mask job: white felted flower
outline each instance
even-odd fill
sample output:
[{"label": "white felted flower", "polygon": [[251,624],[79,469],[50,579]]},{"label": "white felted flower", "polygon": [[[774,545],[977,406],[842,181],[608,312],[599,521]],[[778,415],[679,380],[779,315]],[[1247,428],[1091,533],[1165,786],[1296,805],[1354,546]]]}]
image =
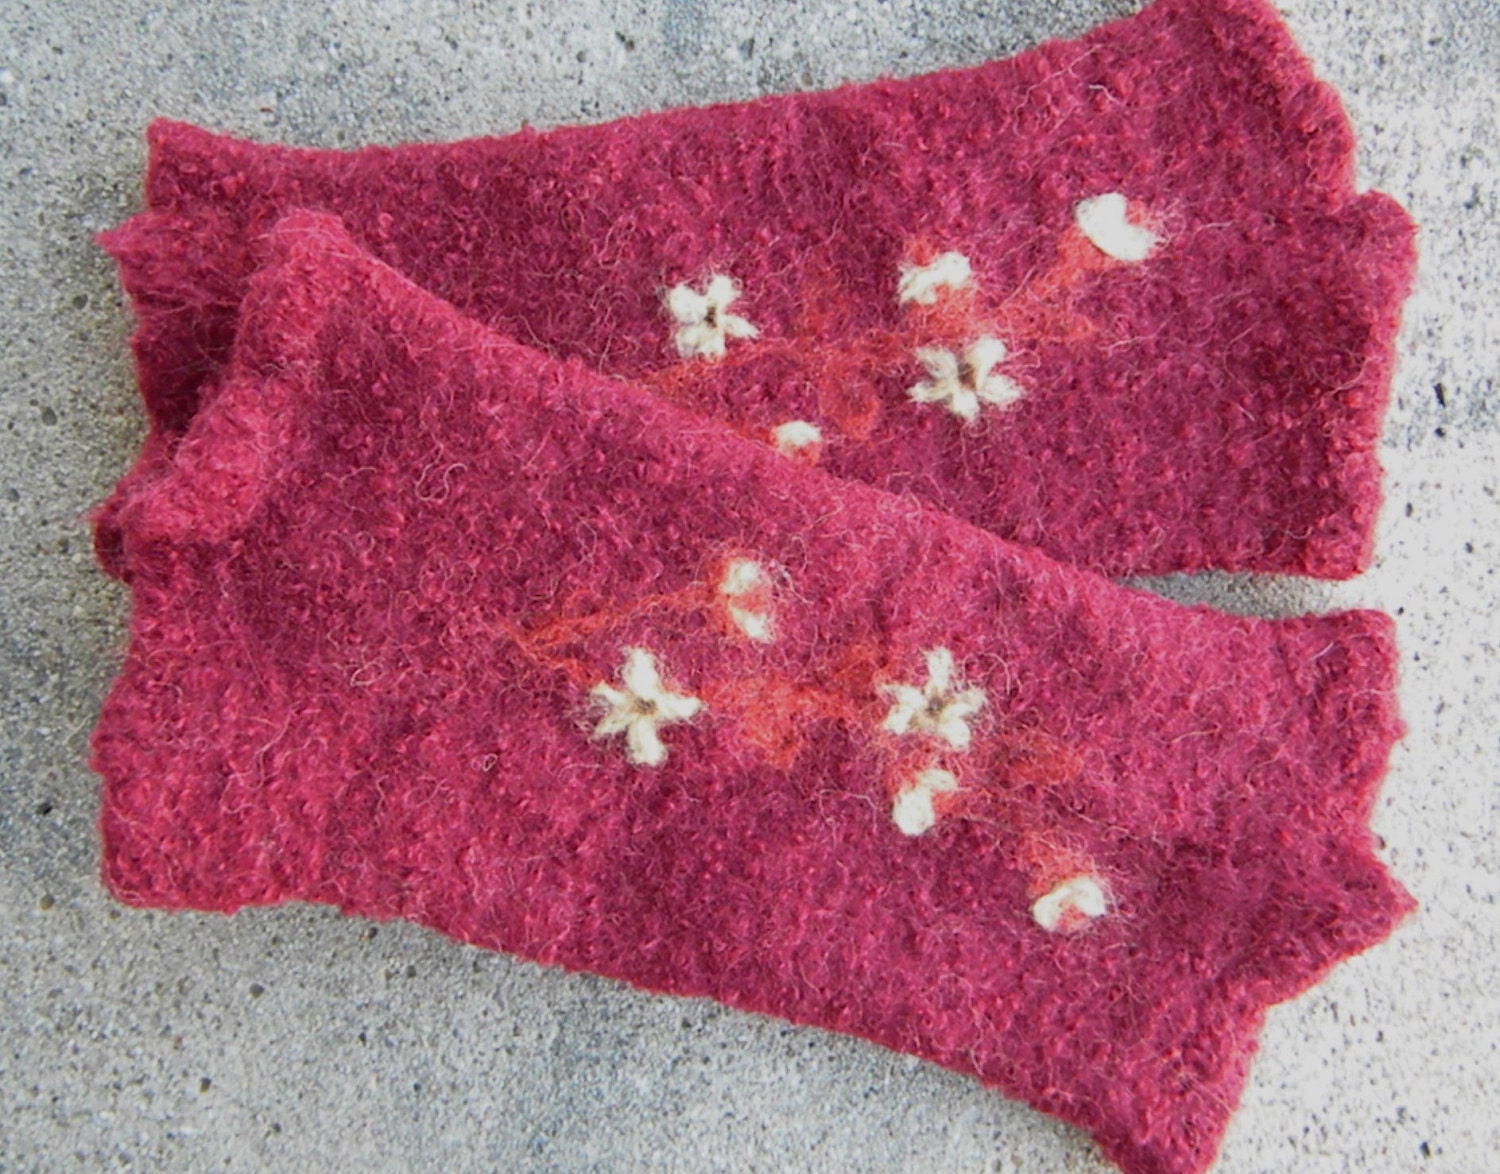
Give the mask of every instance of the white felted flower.
[{"label": "white felted flower", "polygon": [[1082,928],[1087,922],[1102,916],[1107,912],[1107,899],[1102,885],[1096,878],[1086,875],[1078,875],[1063,881],[1033,903],[1032,910],[1033,918],[1040,926],[1050,932]]},{"label": "white felted flower", "polygon": [[758,643],[771,643],[774,638],[773,619],[768,607],[770,582],[764,568],[754,560],[740,557],[729,560],[718,585],[719,594],[725,598],[730,619],[745,636]]},{"label": "white felted flower", "polygon": [[899,305],[914,302],[925,305],[934,304],[941,289],[956,289],[965,286],[971,278],[972,270],[968,259],[960,253],[950,251],[938,255],[925,266],[916,266],[906,262],[901,265],[897,291]]},{"label": "white felted flower", "polygon": [[914,402],[941,404],[966,423],[974,421],[983,404],[1005,409],[1024,395],[1023,389],[1003,375],[994,372],[993,368],[1006,358],[1007,352],[1002,340],[987,336],[977,340],[965,349],[961,355],[945,348],[920,348],[914,353],[930,377],[908,389],[908,395]]},{"label": "white felted flower", "polygon": [[679,354],[685,358],[698,357],[717,359],[724,355],[728,338],[752,338],[758,335],[758,329],[745,319],[728,312],[728,307],[739,295],[739,288],[732,278],[724,275],[712,275],[702,294],[683,284],[675,286],[667,292],[665,300],[667,311],[677,324],[674,339]]},{"label": "white felted flower", "polygon": [[817,450],[823,440],[821,429],[811,422],[799,419],[788,421],[772,429],[772,444],[784,456],[798,457]]},{"label": "white felted flower", "polygon": [[920,771],[911,783],[896,795],[892,808],[892,818],[900,831],[907,836],[918,836],[929,830],[936,822],[934,796],[958,791],[958,780],[951,772],[936,767]]},{"label": "white felted flower", "polygon": [[1074,221],[1084,234],[1100,251],[1115,259],[1131,263],[1143,261],[1158,243],[1158,237],[1148,229],[1130,222],[1128,218],[1128,204],[1124,195],[1116,192],[1101,195],[1079,201],[1074,208]]},{"label": "white felted flower", "polygon": [[623,690],[602,681],[591,690],[591,698],[607,707],[607,711],[594,727],[593,736],[599,738],[625,734],[627,760],[635,765],[657,766],[666,760],[667,750],[660,737],[659,726],[688,721],[704,708],[700,699],[670,692],[664,686],[652,656],[643,648],[629,648],[620,674]]},{"label": "white felted flower", "polygon": [[925,653],[928,676],[926,685],[894,684],[884,686],[884,691],[892,700],[892,705],[881,726],[884,730],[898,736],[914,733],[936,737],[958,750],[966,749],[972,740],[968,722],[985,704],[984,692],[977,688],[966,688],[954,678],[954,662],[950,649],[939,647]]}]

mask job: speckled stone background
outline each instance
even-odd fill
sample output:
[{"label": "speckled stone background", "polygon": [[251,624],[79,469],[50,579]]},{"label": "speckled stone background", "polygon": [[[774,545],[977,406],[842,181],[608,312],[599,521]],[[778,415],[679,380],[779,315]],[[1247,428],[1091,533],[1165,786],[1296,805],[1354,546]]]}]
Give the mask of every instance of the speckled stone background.
[{"label": "speckled stone background", "polygon": [[[1128,13],[1127,0],[858,0],[802,5],[734,0],[610,0],[482,6],[456,2],[6,1],[0,25],[0,831],[0,1169],[362,1169],[1099,1171],[1105,1168],[1084,1137],[961,1078],[853,1040],[510,961],[402,925],[375,926],[307,906],[216,916],[151,914],[115,907],[97,883],[96,781],[83,764],[96,708],[121,658],[127,597],[92,566],[83,514],[125,469],[144,431],[124,343],[130,326],[109,264],[90,237],[138,208],[144,122],[159,114],[287,143],[328,146],[475,135],[976,63]],[[1359,603],[1399,616],[1408,736],[1396,755],[1376,817],[1388,861],[1424,906],[1387,944],[1343,966],[1320,988],[1276,1010],[1217,1171],[1488,1171],[1500,1169],[1500,1009],[1494,978],[1500,895],[1500,643],[1497,372],[1500,18],[1490,0],[1282,0],[1300,44],[1345,97],[1361,141],[1360,179],[1399,198],[1422,224],[1420,286],[1408,306],[1384,451],[1389,486],[1375,570],[1346,586],[1214,576],[1149,583],[1171,596],[1269,616]]]}]

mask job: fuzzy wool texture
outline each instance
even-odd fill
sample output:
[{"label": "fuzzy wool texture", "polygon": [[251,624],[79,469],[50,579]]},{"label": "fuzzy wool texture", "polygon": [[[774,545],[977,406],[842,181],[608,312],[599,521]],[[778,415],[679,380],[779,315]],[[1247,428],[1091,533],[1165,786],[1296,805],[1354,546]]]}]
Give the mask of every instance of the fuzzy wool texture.
[{"label": "fuzzy wool texture", "polygon": [[[1399,728],[1390,620],[1368,611],[1272,622],[1177,606],[1064,566],[904,499],[837,481],[572,362],[559,362],[495,335],[372,259],[330,218],[294,212],[266,238],[230,361],[175,445],[150,445],[111,503],[115,563],[134,596],[131,649],[94,734],[107,886],[128,904],[222,911],[300,899],[379,919],[402,917],[495,950],[855,1034],[964,1072],[1087,1130],[1125,1174],[1188,1174],[1208,1168],[1243,1082],[1265,1007],[1303,991],[1339,960],[1384,938],[1412,901],[1376,860],[1366,818]],[[631,704],[673,696],[668,755],[591,736],[590,692],[619,673]],[[775,643],[749,642],[718,610],[746,560],[775,568]],[[891,822],[892,795],[935,762],[955,775],[961,802],[918,837]],[[1032,903],[1078,873],[1080,860],[1108,887],[1110,910],[1065,933],[1040,927]],[[881,720],[923,671],[923,691],[942,703],[931,736]],[[947,721],[960,703],[973,730],[956,745]]]},{"label": "fuzzy wool texture", "polygon": [[[85,517],[137,455],[145,422],[126,343],[134,318],[95,236],[141,208],[142,127],[160,115],[254,139],[321,147],[460,139],[901,76],[989,61],[1128,13],[1139,0],[843,0],[837,5],[783,5],[754,0],[596,0],[494,9],[423,0],[351,0],[334,14],[306,4],[63,0],[0,7],[0,262],[8,314],[0,345],[0,963],[8,1011],[0,1020],[0,1168],[593,1170],[992,1171],[996,1174],[1102,1174],[1109,1167],[1086,1135],[961,1075],[855,1038],[468,947],[416,925],[343,917],[331,906],[293,903],[222,915],[122,907],[99,884],[99,780],[87,767],[89,730],[125,651],[130,592],[95,566]],[[1405,734],[1372,816],[1383,858],[1422,905],[1385,944],[1337,967],[1313,989],[1272,1009],[1213,1174],[1464,1174],[1489,1169],[1500,1144],[1490,1100],[1500,1074],[1489,991],[1500,938],[1500,788],[1494,768],[1500,673],[1494,569],[1500,559],[1500,440],[1492,375],[1499,368],[1500,130],[1492,97],[1500,33],[1482,0],[1396,0],[1380,6],[1278,0],[1297,41],[1343,101],[1358,137],[1357,186],[1391,193],[1421,225],[1417,292],[1404,308],[1393,397],[1378,453],[1387,473],[1372,570],[1342,584],[1276,576],[1197,575],[1142,584],[1177,600],[1266,617],[1375,606],[1395,619]]]},{"label": "fuzzy wool texture", "polygon": [[[1159,0],[1136,16],[1002,62],[911,79],[454,144],[323,152],[253,144],[170,121],[152,125],[146,212],[106,237],[141,322],[135,342],[144,394],[156,427],[178,434],[229,352],[238,304],[268,228],[290,207],[333,211],[361,245],[426,288],[508,335],[623,377],[761,440],[790,418],[813,422],[825,438],[817,459],[834,474],[921,497],[944,511],[1073,563],[1120,576],[1220,568],[1345,578],[1369,566],[1380,475],[1375,449],[1389,388],[1394,332],[1413,269],[1412,223],[1390,198],[1352,186],[1353,138],[1336,96],[1313,73],[1267,0]],[[1008,368],[971,389],[955,379],[918,382],[929,355],[954,354],[991,335],[1012,352]],[[911,298],[910,274],[956,252],[972,271],[967,281],[920,282]],[[713,321],[706,282],[734,295],[734,313]]]}]

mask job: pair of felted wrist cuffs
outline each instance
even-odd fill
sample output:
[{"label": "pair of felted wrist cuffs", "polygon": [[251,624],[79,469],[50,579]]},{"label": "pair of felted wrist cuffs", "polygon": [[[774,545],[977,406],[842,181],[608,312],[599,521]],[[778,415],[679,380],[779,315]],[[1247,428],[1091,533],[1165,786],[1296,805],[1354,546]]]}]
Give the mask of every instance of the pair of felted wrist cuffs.
[{"label": "pair of felted wrist cuffs", "polygon": [[980,69],[505,139],[341,153],[259,147],[169,123],[152,127],[147,210],[105,238],[140,319],[135,348],[151,431],[140,459],[95,517],[99,558],[133,593],[130,652],[95,733],[106,883],[131,904],[218,910],[296,899],[417,922],[492,949],[852,1033],[960,1070],[1089,1130],[1125,1171],[1198,1171],[1210,1162],[1242,1084],[1263,1011],[1386,934],[1412,903],[1376,860],[1366,821],[1398,724],[1390,621],[1369,611],[1273,622],[1180,607],[1100,577],[1216,567],[1348,576],[1368,562],[1394,322],[1411,273],[1410,224],[1385,197],[1352,193],[1345,120],[1267,7],[1252,0],[1160,0],[1135,18]]}]

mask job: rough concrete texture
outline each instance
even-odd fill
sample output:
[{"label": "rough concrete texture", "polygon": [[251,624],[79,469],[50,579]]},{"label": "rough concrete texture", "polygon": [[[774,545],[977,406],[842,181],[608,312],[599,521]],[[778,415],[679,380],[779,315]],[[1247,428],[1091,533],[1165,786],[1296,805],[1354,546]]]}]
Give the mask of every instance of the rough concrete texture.
[{"label": "rough concrete texture", "polygon": [[[143,124],[160,113],[251,136],[319,146],[458,137],[915,72],[998,57],[1132,10],[1127,0],[855,0],[795,6],[749,0],[595,0],[486,7],[434,0],[388,3],[12,0],[0,7],[0,375],[0,682],[0,991],[0,1168],[550,1169],[1095,1171],[1105,1168],[1082,1136],[961,1078],[849,1039],[514,962],[399,925],[375,927],[319,908],[277,908],[224,917],[143,913],[114,906],[96,881],[96,782],[84,765],[88,732],[122,650],[127,597],[93,567],[82,515],[124,470],[143,431],[124,345],[130,322],[94,234],[138,207]],[[1489,1171],[1500,1158],[1500,1008],[1491,979],[1500,922],[1500,666],[1497,367],[1500,27],[1488,0],[1284,0],[1284,12],[1308,54],[1345,97],[1361,140],[1360,179],[1401,199],[1422,225],[1420,286],[1408,307],[1385,449],[1389,491],[1375,570],[1343,587],[1215,576],[1150,583],[1171,596],[1269,616],[1355,603],[1383,607],[1399,617],[1408,733],[1375,816],[1389,863],[1424,906],[1387,944],[1343,966],[1317,990],[1275,1011],[1218,1171]]]}]

